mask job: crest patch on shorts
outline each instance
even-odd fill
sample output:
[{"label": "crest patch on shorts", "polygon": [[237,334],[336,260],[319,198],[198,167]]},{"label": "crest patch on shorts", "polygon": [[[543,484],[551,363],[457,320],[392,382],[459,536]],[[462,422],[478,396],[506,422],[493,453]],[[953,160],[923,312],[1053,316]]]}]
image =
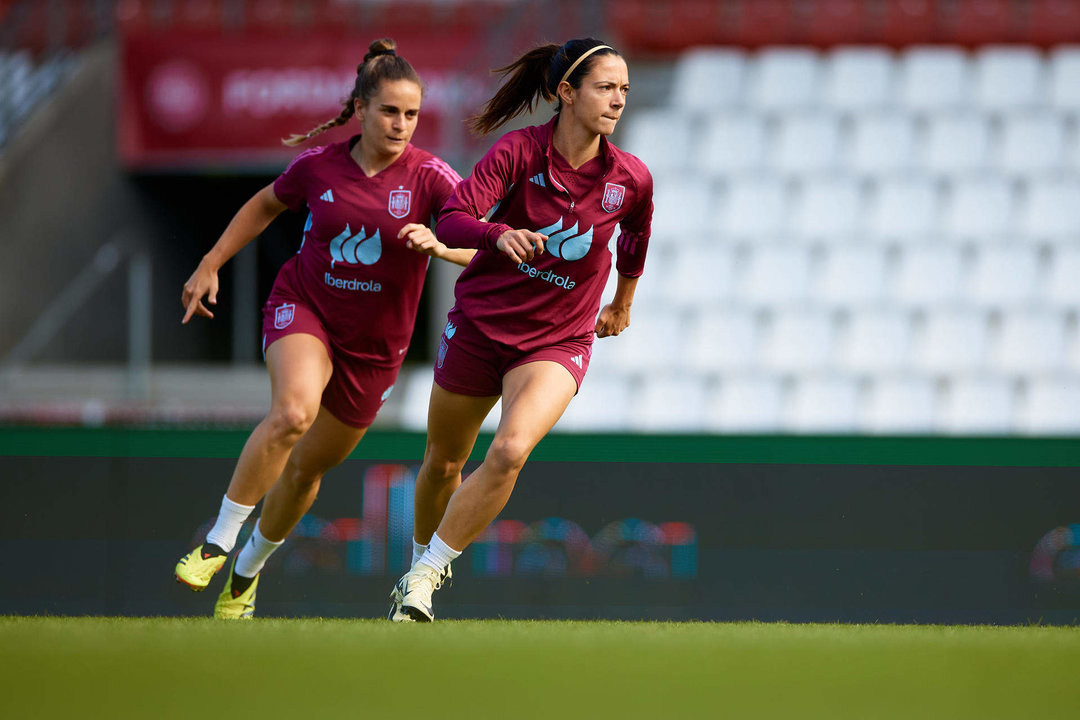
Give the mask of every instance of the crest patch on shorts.
[{"label": "crest patch on shorts", "polygon": [[284,304],[275,309],[275,316],[274,325],[276,329],[283,329],[289,326],[294,319],[295,311],[295,304]]},{"label": "crest patch on shorts", "polygon": [[448,344],[446,338],[444,337],[440,339],[440,345],[437,356],[437,368],[442,369],[448,349]]}]

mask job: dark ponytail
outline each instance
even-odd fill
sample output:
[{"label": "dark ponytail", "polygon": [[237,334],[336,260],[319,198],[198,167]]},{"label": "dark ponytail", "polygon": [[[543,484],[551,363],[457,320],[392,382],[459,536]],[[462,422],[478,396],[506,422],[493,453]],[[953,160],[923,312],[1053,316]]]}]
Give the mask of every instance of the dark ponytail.
[{"label": "dark ponytail", "polygon": [[[494,73],[509,77],[488,102],[480,113],[469,119],[468,126],[475,134],[486,135],[525,111],[531,112],[539,98],[548,101],[558,100],[557,90],[567,70],[587,52],[606,43],[592,38],[572,39],[561,46],[551,44],[538,46],[507,66],[493,70]],[[605,47],[592,53],[581,62],[566,79],[573,88],[580,88],[583,78],[587,75],[595,57],[603,55],[618,55],[614,49]],[[561,108],[561,102],[556,108],[557,113]]]},{"label": "dark ponytail", "polygon": [[361,64],[357,68],[357,77],[352,92],[344,102],[341,113],[336,117],[301,135],[294,134],[281,142],[288,146],[295,146],[332,128],[345,124],[354,115],[354,102],[357,98],[365,105],[378,90],[380,83],[385,80],[411,80],[422,88],[422,83],[418,75],[408,61],[396,54],[396,42],[389,38],[384,38],[372,42]]}]

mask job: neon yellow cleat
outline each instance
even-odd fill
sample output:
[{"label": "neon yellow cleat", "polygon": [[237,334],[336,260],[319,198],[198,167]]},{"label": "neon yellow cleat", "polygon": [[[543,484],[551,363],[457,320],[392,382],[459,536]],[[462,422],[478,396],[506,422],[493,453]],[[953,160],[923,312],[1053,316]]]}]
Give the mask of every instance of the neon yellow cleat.
[{"label": "neon yellow cleat", "polygon": [[182,558],[177,564],[175,570],[176,581],[187,585],[194,591],[201,591],[205,589],[213,577],[222,567],[226,563],[227,555],[210,555],[203,551],[204,545],[200,545]]},{"label": "neon yellow cleat", "polygon": [[255,576],[249,587],[237,595],[232,590],[233,572],[230,570],[228,579],[224,588],[219,595],[215,604],[214,613],[214,618],[235,620],[244,619],[252,619],[255,611],[255,601],[259,575]]}]

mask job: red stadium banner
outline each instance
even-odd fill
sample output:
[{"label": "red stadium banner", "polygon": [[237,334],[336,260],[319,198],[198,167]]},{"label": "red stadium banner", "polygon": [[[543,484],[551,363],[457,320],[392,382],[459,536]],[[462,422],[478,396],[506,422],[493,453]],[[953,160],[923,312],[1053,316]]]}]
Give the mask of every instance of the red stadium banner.
[{"label": "red stadium banner", "polygon": [[[373,37],[308,34],[271,35],[172,33],[130,33],[122,41],[118,119],[118,147],[122,163],[132,170],[203,169],[257,170],[279,166],[298,152],[282,145],[281,139],[295,133],[302,133],[337,115],[353,86],[357,67]],[[424,102],[414,144],[450,158],[459,157],[471,140],[461,122],[481,104],[489,87],[488,71],[468,53],[473,44],[458,31],[452,34],[393,34],[400,52],[414,65],[425,85]],[[356,123],[320,135],[315,144],[339,141],[358,131]]]}]

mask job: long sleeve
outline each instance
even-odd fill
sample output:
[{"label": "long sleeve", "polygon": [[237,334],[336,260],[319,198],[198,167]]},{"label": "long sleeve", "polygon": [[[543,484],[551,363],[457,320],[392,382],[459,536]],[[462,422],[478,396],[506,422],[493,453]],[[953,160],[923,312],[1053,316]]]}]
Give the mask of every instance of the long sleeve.
[{"label": "long sleeve", "polygon": [[522,164],[522,154],[517,147],[522,141],[514,132],[501,137],[476,165],[471,176],[461,182],[450,197],[439,218],[436,233],[441,241],[449,247],[470,248],[494,251],[497,238],[512,227],[503,223],[489,223],[481,219],[493,208],[504,199],[512,187]]}]

